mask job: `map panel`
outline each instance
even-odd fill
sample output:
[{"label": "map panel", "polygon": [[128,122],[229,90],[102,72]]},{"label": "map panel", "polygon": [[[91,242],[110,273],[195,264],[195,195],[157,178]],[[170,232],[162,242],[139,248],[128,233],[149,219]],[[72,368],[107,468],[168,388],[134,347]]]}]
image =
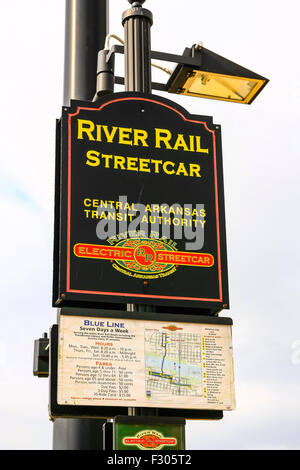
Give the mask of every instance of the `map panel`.
[{"label": "map panel", "polygon": [[62,405],[80,405],[177,408],[198,409],[230,410],[235,408],[232,350],[231,325],[206,323],[193,323],[111,318],[105,318],[69,315],[61,315],[59,334],[57,402]]}]

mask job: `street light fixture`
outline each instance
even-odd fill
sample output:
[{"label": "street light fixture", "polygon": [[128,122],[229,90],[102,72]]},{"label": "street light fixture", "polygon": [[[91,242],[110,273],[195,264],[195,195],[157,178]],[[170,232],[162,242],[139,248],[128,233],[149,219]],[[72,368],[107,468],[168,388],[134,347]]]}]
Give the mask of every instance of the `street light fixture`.
[{"label": "street light fixture", "polygon": [[186,48],[182,57],[189,57],[195,59],[195,66],[183,64],[178,64],[171,76],[166,86],[168,92],[205,98],[248,104],[252,103],[253,101],[269,80],[225,58],[220,56],[209,50],[204,48],[200,45],[195,45],[191,49]]},{"label": "street light fixture", "polygon": [[[199,45],[195,45],[191,48],[186,48],[183,55],[178,55],[166,53],[158,51],[150,51],[151,59],[156,59],[176,63],[177,65],[166,83],[151,82],[151,89],[196,97],[206,98],[224,101],[247,104],[251,104],[265,86],[270,80],[249,70]],[[110,50],[105,50],[106,61],[97,61],[102,65],[98,70],[98,79],[105,70],[105,62],[109,68],[116,52],[124,55],[124,46],[113,45]],[[106,92],[113,92],[112,88],[108,87],[107,91],[98,87],[96,98]],[[119,84],[124,84],[124,77],[114,76],[114,83]],[[103,58],[103,50],[99,54]],[[110,73],[114,72],[111,67]]]}]

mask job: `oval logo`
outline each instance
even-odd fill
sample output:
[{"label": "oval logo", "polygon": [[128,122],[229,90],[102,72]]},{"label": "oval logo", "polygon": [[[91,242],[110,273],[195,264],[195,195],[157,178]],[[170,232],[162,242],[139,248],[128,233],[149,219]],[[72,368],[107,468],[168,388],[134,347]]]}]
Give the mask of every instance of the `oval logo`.
[{"label": "oval logo", "polygon": [[156,449],[158,450],[164,448],[164,446],[175,446],[177,443],[177,439],[173,437],[165,437],[159,432],[155,430],[146,430],[138,433],[132,437],[127,437],[123,438],[123,444],[129,446],[133,445],[137,447],[142,450],[149,449]]},{"label": "oval logo", "polygon": [[130,248],[133,249],[133,260],[125,260],[115,259],[115,263],[125,271],[121,271],[125,274],[131,275],[145,279],[150,278],[157,278],[166,276],[175,272],[176,268],[173,263],[158,260],[157,254],[163,252],[176,252],[175,248],[160,240],[146,238],[140,239],[134,239],[130,238],[119,241],[114,247]]}]

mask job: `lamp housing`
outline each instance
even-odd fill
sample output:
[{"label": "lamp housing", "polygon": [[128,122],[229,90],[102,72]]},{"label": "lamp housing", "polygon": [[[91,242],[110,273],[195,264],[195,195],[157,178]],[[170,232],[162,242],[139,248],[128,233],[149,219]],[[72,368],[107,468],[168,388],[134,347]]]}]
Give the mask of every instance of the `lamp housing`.
[{"label": "lamp housing", "polygon": [[166,88],[169,93],[174,93],[191,96],[205,98],[248,104],[252,103],[267,83],[269,80],[201,46],[194,45],[192,48],[186,48],[183,54],[182,58],[190,58],[194,59],[196,65],[191,66],[183,63],[177,65],[166,85]]}]

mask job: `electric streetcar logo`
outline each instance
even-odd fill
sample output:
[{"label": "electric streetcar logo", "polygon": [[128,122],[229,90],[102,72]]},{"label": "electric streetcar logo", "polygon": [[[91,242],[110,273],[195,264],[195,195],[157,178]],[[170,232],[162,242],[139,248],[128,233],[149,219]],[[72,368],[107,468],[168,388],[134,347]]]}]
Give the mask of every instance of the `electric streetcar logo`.
[{"label": "electric streetcar logo", "polygon": [[204,267],[212,267],[214,263],[214,257],[208,253],[202,253],[182,251],[177,251],[175,243],[171,240],[166,240],[146,238],[126,238],[119,241],[113,246],[93,244],[77,243],[74,247],[74,253],[77,257],[82,258],[98,259],[107,260],[112,262],[112,267],[123,274],[136,278],[147,279],[153,279],[168,276],[176,272],[179,266]]},{"label": "electric streetcar logo", "polygon": [[145,430],[138,433],[133,437],[125,437],[123,440],[123,444],[129,446],[133,445],[138,447],[141,450],[155,449],[157,450],[161,449],[165,446],[174,446],[178,443],[176,438],[165,437],[160,433],[154,430]]}]

